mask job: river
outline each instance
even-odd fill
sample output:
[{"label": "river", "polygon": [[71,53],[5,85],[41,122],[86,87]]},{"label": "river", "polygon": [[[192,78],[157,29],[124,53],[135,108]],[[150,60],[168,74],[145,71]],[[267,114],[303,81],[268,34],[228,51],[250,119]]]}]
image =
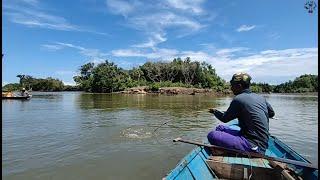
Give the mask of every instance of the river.
[{"label": "river", "polygon": [[[2,177],[7,180],[12,179],[89,179],[93,180],[112,179],[161,179],[172,169],[185,154],[192,150],[193,145],[172,142],[173,138],[181,137],[194,140],[202,141],[210,130],[221,123],[206,110],[211,106],[225,111],[233,97],[217,97],[202,95],[180,95],[174,96],[154,95],[93,94],[78,92],[33,92],[33,98],[27,101],[15,100],[2,100]],[[313,163],[318,166],[318,95],[286,95],[270,94],[265,96],[267,100],[274,108],[276,115],[274,119],[270,119],[270,132]]]}]

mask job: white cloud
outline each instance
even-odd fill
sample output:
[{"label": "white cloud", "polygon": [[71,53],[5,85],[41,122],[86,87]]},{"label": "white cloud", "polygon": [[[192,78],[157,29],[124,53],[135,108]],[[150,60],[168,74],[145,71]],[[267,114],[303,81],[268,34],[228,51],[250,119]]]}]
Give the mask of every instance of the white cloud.
[{"label": "white cloud", "polygon": [[297,48],[295,49],[273,50],[269,50],[263,51],[254,55],[245,56],[239,57],[235,57],[226,59],[222,62],[216,60],[211,62],[218,71],[216,72],[227,79],[231,78],[232,74],[238,72],[245,71],[252,75],[254,80],[265,79],[265,77],[288,76],[298,76],[302,74],[309,73],[317,74],[319,72],[317,71],[318,55],[317,56],[318,48]]},{"label": "white cloud", "polygon": [[134,6],[131,4],[125,1],[119,0],[106,0],[106,2],[108,9],[112,12],[116,14],[120,14],[126,17],[128,16],[128,14],[134,11]]},{"label": "white cloud", "polygon": [[148,31],[149,30],[156,32],[164,32],[165,29],[169,27],[186,28],[188,28],[188,31],[197,31],[199,30],[204,26],[200,24],[200,23],[189,18],[177,15],[171,12],[157,12],[159,13],[155,13],[146,15],[142,15],[134,17],[130,19],[130,23],[136,28]]},{"label": "white cloud", "polygon": [[67,43],[58,42],[55,44],[60,45],[63,47],[67,47],[71,48],[78,49],[80,53],[86,56],[90,57],[103,58],[107,56],[108,54],[109,53],[104,53],[97,49],[92,49],[86,48],[79,46]]},{"label": "white cloud", "polygon": [[77,84],[73,81],[74,82],[63,81],[64,85],[76,86],[75,85]]},{"label": "white cloud", "polygon": [[138,50],[126,49],[120,49],[118,50],[112,50],[111,52],[113,56],[122,57],[146,57],[143,53]]},{"label": "white cloud", "polygon": [[[191,57],[192,60],[205,61],[208,63],[213,65],[219,75],[228,81],[235,72],[247,72],[252,75],[254,81],[258,82],[267,79],[271,81],[278,77],[294,77],[303,74],[318,74],[317,66],[318,64],[318,48],[301,48],[278,50],[266,50],[259,52],[248,52],[249,48],[239,47],[233,47],[235,48],[221,49],[216,49],[216,51],[212,53],[208,53],[203,51],[180,51],[173,49],[163,49],[157,48],[153,50],[145,51],[134,49],[127,49],[115,50],[111,52],[113,56],[124,57],[140,57],[148,59],[163,60],[172,60],[173,58],[180,57],[182,58]],[[246,53],[239,55],[239,51],[243,51],[244,49]]]},{"label": "white cloud", "polygon": [[111,51],[111,52],[113,56],[122,57],[144,57],[150,59],[161,59],[165,60],[178,55],[178,51],[173,49],[158,48],[154,50],[150,52],[151,51],[143,51],[135,49],[123,49],[115,50]]},{"label": "white cloud", "polygon": [[29,10],[22,10],[24,11],[14,12],[10,12],[4,13],[9,16],[10,20],[15,23],[24,25],[30,27],[35,27],[51,29],[67,31],[79,31],[79,27],[78,27],[67,22],[64,18],[43,13],[44,12]]},{"label": "white cloud", "polygon": [[200,14],[204,13],[204,9],[201,6],[204,1],[205,0],[168,0],[166,1],[168,5],[174,8],[188,12],[190,12],[190,11],[195,14]]},{"label": "white cloud", "polygon": [[[147,3],[137,0],[131,0],[127,1],[121,0],[106,0],[107,7],[112,13],[125,16],[123,25],[143,32],[146,34],[146,38],[143,42],[135,44],[129,46],[137,48],[150,48],[152,49],[157,48],[157,44],[167,41],[167,37],[168,33],[173,34],[178,37],[189,35],[198,32],[206,26],[200,22],[208,15],[205,10],[201,7],[204,0],[196,0],[192,1],[190,0],[156,1],[151,3]],[[197,17],[201,15],[202,18]]]},{"label": "white cloud", "polygon": [[101,52],[101,51],[97,49],[93,49],[85,48],[81,46],[78,46],[73,44],[60,42],[57,42],[53,44],[46,44],[41,46],[49,50],[60,50],[64,48],[72,48],[78,50],[79,53],[85,56],[90,58],[90,62],[91,61],[98,63],[96,62],[101,62],[105,60],[109,54],[107,53]]},{"label": "white cloud", "polygon": [[132,47],[143,48],[150,48],[154,49],[155,48],[157,44],[164,42],[168,39],[166,38],[161,34],[159,33],[151,33],[150,37],[149,38],[148,42],[143,43],[139,44],[132,45]]},{"label": "white cloud", "polygon": [[172,59],[169,59],[169,58],[177,56],[178,53],[180,53],[176,50],[174,49],[158,48],[160,49],[155,49],[157,50],[151,53],[149,53],[147,57],[150,59],[155,59],[170,60]]},{"label": "white cloud", "polygon": [[23,7],[18,4],[20,3],[15,3],[7,4],[4,6],[5,12],[4,10],[4,14],[8,16],[10,21],[14,23],[23,25],[27,27],[34,28],[40,28],[57,30],[64,31],[70,31],[87,32],[102,35],[108,35],[107,33],[99,32],[85,28],[79,26],[74,24],[69,23],[65,18],[47,13],[43,10],[39,10],[39,2],[35,0],[23,0],[28,4],[33,6],[25,7]]},{"label": "white cloud", "polygon": [[59,50],[63,48],[61,45],[47,44],[43,44],[45,45],[41,45],[41,47],[50,51],[55,51]]},{"label": "white cloud", "polygon": [[249,49],[250,48],[240,47],[234,47],[236,48],[231,48],[221,49],[216,52],[217,55],[220,56],[233,56],[233,53],[241,51],[245,51]]},{"label": "white cloud", "polygon": [[257,26],[253,25],[249,26],[250,25],[241,25],[240,27],[235,30],[238,32],[249,31],[255,28]]},{"label": "white cloud", "polygon": [[194,52],[196,51],[184,51],[180,53],[181,58],[184,58],[189,57],[193,60],[202,61],[204,61],[212,57],[208,54],[204,52],[198,51]]}]

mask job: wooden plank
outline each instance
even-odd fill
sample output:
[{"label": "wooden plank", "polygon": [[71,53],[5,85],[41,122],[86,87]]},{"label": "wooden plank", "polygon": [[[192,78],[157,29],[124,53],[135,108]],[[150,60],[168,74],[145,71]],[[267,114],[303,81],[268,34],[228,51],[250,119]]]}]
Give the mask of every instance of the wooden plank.
[{"label": "wooden plank", "polygon": [[[211,160],[207,160],[207,163],[219,178],[226,179],[242,179],[247,176],[249,176],[252,172],[252,179],[266,180],[273,179],[275,180],[281,178],[280,174],[269,168],[255,167],[245,166],[247,165],[233,164],[225,163],[224,160],[219,162],[217,161]],[[244,168],[245,169],[246,167],[247,171],[245,172]],[[252,171],[251,173],[251,169],[252,167]]]},{"label": "wooden plank", "polygon": [[229,164],[223,162],[219,162],[210,160],[207,160],[207,162],[208,164],[215,173],[219,178],[234,179],[242,179],[243,175],[243,169],[240,165],[236,165],[232,166]]},{"label": "wooden plank", "polygon": [[210,156],[208,159],[216,161],[222,161],[223,160],[223,156]]},{"label": "wooden plank", "polygon": [[209,156],[208,160],[218,161],[222,161],[226,163],[233,164],[240,164],[250,166],[250,165],[252,166],[266,168],[272,168],[268,165],[268,161],[264,159],[260,158],[252,158],[238,157],[220,156]]},{"label": "wooden plank", "polygon": [[262,160],[265,165],[266,168],[271,168],[270,164],[269,166],[269,161],[265,159]]},{"label": "wooden plank", "polygon": [[235,157],[229,157],[228,160],[229,163],[232,164],[236,164],[235,161]]},{"label": "wooden plank", "polygon": [[235,159],[235,162],[233,163],[238,164],[243,164],[242,159],[241,157],[237,157],[233,159]]},{"label": "wooden plank", "polygon": [[223,156],[223,162],[228,163],[229,161],[228,162],[229,157],[225,156]]},{"label": "wooden plank", "polygon": [[246,158],[242,157],[243,164],[246,165],[250,166],[250,162],[249,162],[248,158]]},{"label": "wooden plank", "polygon": [[252,160],[251,161],[252,166],[261,167],[265,168],[263,167],[265,167],[264,163],[263,163],[261,158],[253,158],[248,160]]},{"label": "wooden plank", "polygon": [[[277,171],[281,173],[286,180],[295,180],[296,178],[296,177],[293,177],[286,168],[286,165],[282,164],[283,163],[278,163],[273,161],[269,161],[270,166],[274,168]],[[301,177],[297,177],[297,178],[298,179],[302,179]]]},{"label": "wooden plank", "polygon": [[248,178],[249,180],[248,169],[246,168],[244,168],[244,172],[243,179],[247,180]]}]

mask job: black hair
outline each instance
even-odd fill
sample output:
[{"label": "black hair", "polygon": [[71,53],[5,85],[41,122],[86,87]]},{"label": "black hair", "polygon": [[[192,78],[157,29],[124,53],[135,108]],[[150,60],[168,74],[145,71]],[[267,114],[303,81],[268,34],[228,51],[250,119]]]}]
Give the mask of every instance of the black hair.
[{"label": "black hair", "polygon": [[250,87],[250,82],[246,82],[242,81],[240,83],[244,89],[246,89]]},{"label": "black hair", "polygon": [[233,85],[239,84],[243,87],[241,88],[248,89],[250,86],[250,82],[240,81],[234,82],[236,81],[230,81],[230,84]]}]

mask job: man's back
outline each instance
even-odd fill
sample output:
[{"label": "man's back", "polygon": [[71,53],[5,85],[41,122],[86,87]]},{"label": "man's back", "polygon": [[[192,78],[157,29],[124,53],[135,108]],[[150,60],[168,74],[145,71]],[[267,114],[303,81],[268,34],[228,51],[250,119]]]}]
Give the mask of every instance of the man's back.
[{"label": "man's back", "polygon": [[248,88],[240,94],[235,97],[233,101],[235,101],[238,106],[238,110],[237,117],[239,121],[239,125],[241,128],[241,133],[251,144],[255,146],[259,146],[261,151],[266,151],[269,135],[269,117],[274,117],[274,112],[272,108],[268,102],[264,99],[266,98],[251,92]]},{"label": "man's back", "polygon": [[251,76],[246,73],[235,73],[230,81],[231,89],[234,95],[236,95],[225,112],[222,112],[213,108],[209,109],[209,112],[214,114],[216,118],[225,123],[236,118],[238,119],[241,130],[236,133],[230,131],[227,127],[223,126],[218,126],[215,131],[211,131],[208,135],[208,139],[211,144],[220,145],[224,147],[233,148],[242,150],[247,151],[254,151],[264,153],[268,145],[269,133],[269,118],[274,116],[274,112],[271,106],[264,97],[258,95],[250,91],[250,86]]}]

